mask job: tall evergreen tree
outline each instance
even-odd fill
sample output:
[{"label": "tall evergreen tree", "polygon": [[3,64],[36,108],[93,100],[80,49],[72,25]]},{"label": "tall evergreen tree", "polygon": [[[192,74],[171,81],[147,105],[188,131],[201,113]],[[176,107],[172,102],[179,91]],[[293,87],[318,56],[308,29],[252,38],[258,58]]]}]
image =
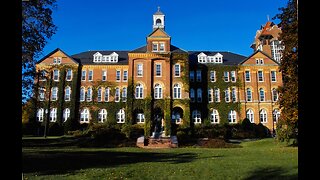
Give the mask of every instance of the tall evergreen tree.
[{"label": "tall evergreen tree", "polygon": [[279,140],[284,141],[289,141],[290,138],[294,138],[297,143],[298,135],[298,14],[297,7],[298,9],[298,4],[297,0],[289,0],[286,7],[278,8],[282,12],[273,17],[281,20],[280,25],[282,32],[279,38],[282,42],[285,47],[282,58],[280,67],[280,71],[282,72],[283,83],[283,87],[279,88],[280,95],[279,100],[281,110],[281,114],[277,129],[277,136]]},{"label": "tall evergreen tree", "polygon": [[34,77],[35,75],[35,67],[36,59],[41,53],[43,49],[47,42],[56,31],[57,27],[53,24],[52,15],[53,9],[56,8],[56,0],[30,0],[28,1],[22,1],[22,103],[26,102],[32,94]]}]

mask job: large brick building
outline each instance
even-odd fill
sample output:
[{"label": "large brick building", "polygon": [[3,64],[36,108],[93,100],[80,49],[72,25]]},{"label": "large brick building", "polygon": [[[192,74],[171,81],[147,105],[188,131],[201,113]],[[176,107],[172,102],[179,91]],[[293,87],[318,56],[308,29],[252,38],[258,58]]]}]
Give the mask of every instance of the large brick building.
[{"label": "large brick building", "polygon": [[171,44],[171,38],[165,31],[165,16],[159,9],[153,16],[153,31],[147,36],[145,45],[131,51],[110,51],[103,50],[87,51],[76,54],[70,55],[58,48],[44,57],[37,63],[36,68],[38,75],[35,81],[37,87],[36,96],[38,97],[36,118],[38,122],[44,122],[48,116],[50,123],[63,123],[69,121],[79,122],[80,124],[93,123],[104,123],[108,122],[119,123],[141,124],[149,129],[149,134],[153,131],[166,131],[168,136],[173,124],[184,126],[193,126],[197,124],[216,124],[241,122],[246,117],[253,123],[262,123],[271,130],[275,128],[275,123],[280,114],[279,106],[277,102],[278,98],[277,88],[282,85],[282,77],[279,67],[281,49],[277,37],[281,29],[269,21],[257,32],[254,42],[251,46],[254,50],[253,54],[248,57],[230,52],[220,51],[187,51]]}]

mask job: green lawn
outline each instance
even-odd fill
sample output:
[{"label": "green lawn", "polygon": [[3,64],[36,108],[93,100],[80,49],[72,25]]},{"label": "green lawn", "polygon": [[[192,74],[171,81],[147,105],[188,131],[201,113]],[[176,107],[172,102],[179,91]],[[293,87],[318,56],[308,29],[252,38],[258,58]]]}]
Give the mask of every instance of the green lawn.
[{"label": "green lawn", "polygon": [[23,174],[26,179],[198,179],[267,179],[298,179],[298,147],[288,147],[283,143],[278,143],[273,139],[264,139],[262,140],[241,143],[242,148],[215,149],[199,148],[154,149],[156,150],[133,148],[98,148],[56,147],[25,147],[22,149],[23,155]]}]

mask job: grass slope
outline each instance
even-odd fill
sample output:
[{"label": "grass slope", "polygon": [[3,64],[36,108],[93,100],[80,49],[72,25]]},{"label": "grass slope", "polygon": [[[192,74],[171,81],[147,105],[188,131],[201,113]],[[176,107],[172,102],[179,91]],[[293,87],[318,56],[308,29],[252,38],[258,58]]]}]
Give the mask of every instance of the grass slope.
[{"label": "grass slope", "polygon": [[278,143],[273,139],[263,139],[261,140],[241,143],[242,148],[223,148],[219,149],[199,148],[156,149],[152,150],[148,149],[131,148],[87,148],[65,147],[25,147],[22,149],[23,159],[23,175],[25,179],[249,179],[298,179],[298,147],[288,147],[283,143]]}]

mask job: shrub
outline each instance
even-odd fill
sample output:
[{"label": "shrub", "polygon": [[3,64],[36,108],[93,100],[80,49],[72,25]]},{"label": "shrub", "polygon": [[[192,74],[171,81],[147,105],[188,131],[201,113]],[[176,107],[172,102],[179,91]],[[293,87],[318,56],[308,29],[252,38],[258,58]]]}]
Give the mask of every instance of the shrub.
[{"label": "shrub", "polygon": [[53,136],[60,136],[64,134],[63,127],[57,123],[52,123],[54,124],[49,124],[48,135]]}]

